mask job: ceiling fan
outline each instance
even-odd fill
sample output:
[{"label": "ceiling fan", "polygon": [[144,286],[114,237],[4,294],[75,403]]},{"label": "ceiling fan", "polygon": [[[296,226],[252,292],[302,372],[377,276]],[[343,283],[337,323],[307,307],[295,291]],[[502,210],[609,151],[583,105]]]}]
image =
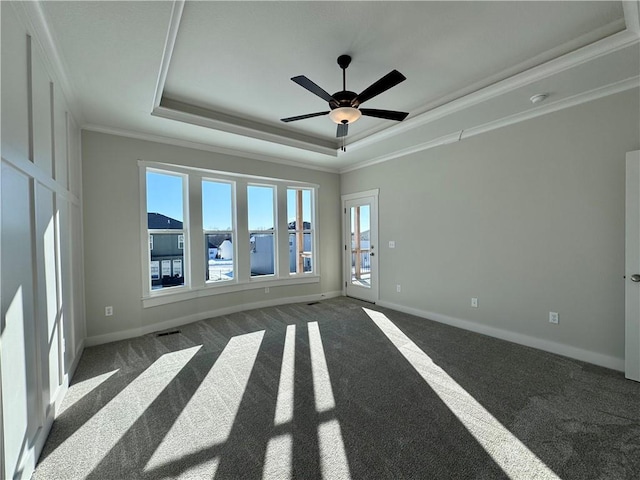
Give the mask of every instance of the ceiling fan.
[{"label": "ceiling fan", "polygon": [[343,72],[343,90],[331,95],[312,81],[303,75],[292,77],[291,80],[328,102],[330,110],[280,119],[284,122],[290,122],[329,114],[332,121],[338,124],[336,138],[346,137],[348,131],[348,125],[358,120],[362,115],[398,121],[403,121],[407,117],[408,112],[375,109],[359,108],[363,103],[404,81],[407,78],[395,69],[368,87],[359,94],[346,90],[346,70],[352,58],[348,55],[342,55],[336,60]]}]

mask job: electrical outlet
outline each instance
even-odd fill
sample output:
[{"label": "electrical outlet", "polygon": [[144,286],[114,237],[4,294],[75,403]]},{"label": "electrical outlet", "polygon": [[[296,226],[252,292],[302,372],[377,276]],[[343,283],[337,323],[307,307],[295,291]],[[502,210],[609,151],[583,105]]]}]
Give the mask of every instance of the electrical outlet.
[{"label": "electrical outlet", "polygon": [[395,241],[389,241],[389,248],[395,248]]},{"label": "electrical outlet", "polygon": [[106,306],[105,309],[105,316],[112,316],[113,314],[113,306]]},{"label": "electrical outlet", "polygon": [[397,283],[396,288],[397,293],[401,293],[401,286],[402,285],[398,284]]},{"label": "electrical outlet", "polygon": [[268,294],[270,290],[269,291],[269,287],[265,287],[265,294]]},{"label": "electrical outlet", "polygon": [[478,298],[472,297],[471,300],[471,307],[476,308],[478,307]]},{"label": "electrical outlet", "polygon": [[560,323],[559,322],[559,316],[558,312],[549,312],[549,323],[556,324]]}]

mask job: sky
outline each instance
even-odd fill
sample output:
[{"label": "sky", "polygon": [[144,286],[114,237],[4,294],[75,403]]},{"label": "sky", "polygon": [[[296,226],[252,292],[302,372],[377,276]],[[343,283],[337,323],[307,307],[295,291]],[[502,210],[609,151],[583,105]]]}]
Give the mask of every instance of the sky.
[{"label": "sky", "polygon": [[147,212],[152,213],[159,213],[180,221],[184,221],[183,214],[182,177],[180,176],[161,174],[153,172],[147,172]]},{"label": "sky", "polygon": [[[360,208],[360,232],[362,233],[368,231],[370,228],[370,210],[369,205],[361,205]],[[355,232],[355,227],[354,223],[355,219],[355,207],[351,207],[351,229],[352,233]]]},{"label": "sky", "polygon": [[[183,212],[182,176],[159,173],[148,171],[147,176],[147,211],[151,213],[159,213],[180,221],[184,221]],[[207,230],[230,230],[232,226],[232,187],[230,183],[208,181],[204,180],[202,192],[203,204],[203,227]],[[251,185],[247,187],[249,230],[257,230],[274,228],[274,204],[275,188],[263,186]],[[296,216],[296,196],[294,190],[287,190],[287,222],[294,221]],[[303,221],[311,222],[311,190],[303,190]]]}]

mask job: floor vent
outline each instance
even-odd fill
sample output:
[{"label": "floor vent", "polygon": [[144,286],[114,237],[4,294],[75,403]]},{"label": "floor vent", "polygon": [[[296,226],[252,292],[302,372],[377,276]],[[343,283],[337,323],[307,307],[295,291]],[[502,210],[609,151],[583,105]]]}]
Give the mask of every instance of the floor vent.
[{"label": "floor vent", "polygon": [[172,331],[168,331],[157,333],[156,332],[156,337],[168,336],[169,335],[179,334],[180,332],[180,330],[170,330]]}]

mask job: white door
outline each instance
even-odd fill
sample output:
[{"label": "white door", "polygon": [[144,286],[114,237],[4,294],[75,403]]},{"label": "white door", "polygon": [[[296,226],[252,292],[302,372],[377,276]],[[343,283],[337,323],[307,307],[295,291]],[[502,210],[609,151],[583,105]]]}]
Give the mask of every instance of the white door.
[{"label": "white door", "polygon": [[630,379],[640,381],[640,151],[626,153],[626,229],[625,242],[626,246],[625,273],[625,376]]},{"label": "white door", "polygon": [[378,300],[378,259],[377,190],[343,196],[344,236],[344,261],[345,295],[374,303]]}]

